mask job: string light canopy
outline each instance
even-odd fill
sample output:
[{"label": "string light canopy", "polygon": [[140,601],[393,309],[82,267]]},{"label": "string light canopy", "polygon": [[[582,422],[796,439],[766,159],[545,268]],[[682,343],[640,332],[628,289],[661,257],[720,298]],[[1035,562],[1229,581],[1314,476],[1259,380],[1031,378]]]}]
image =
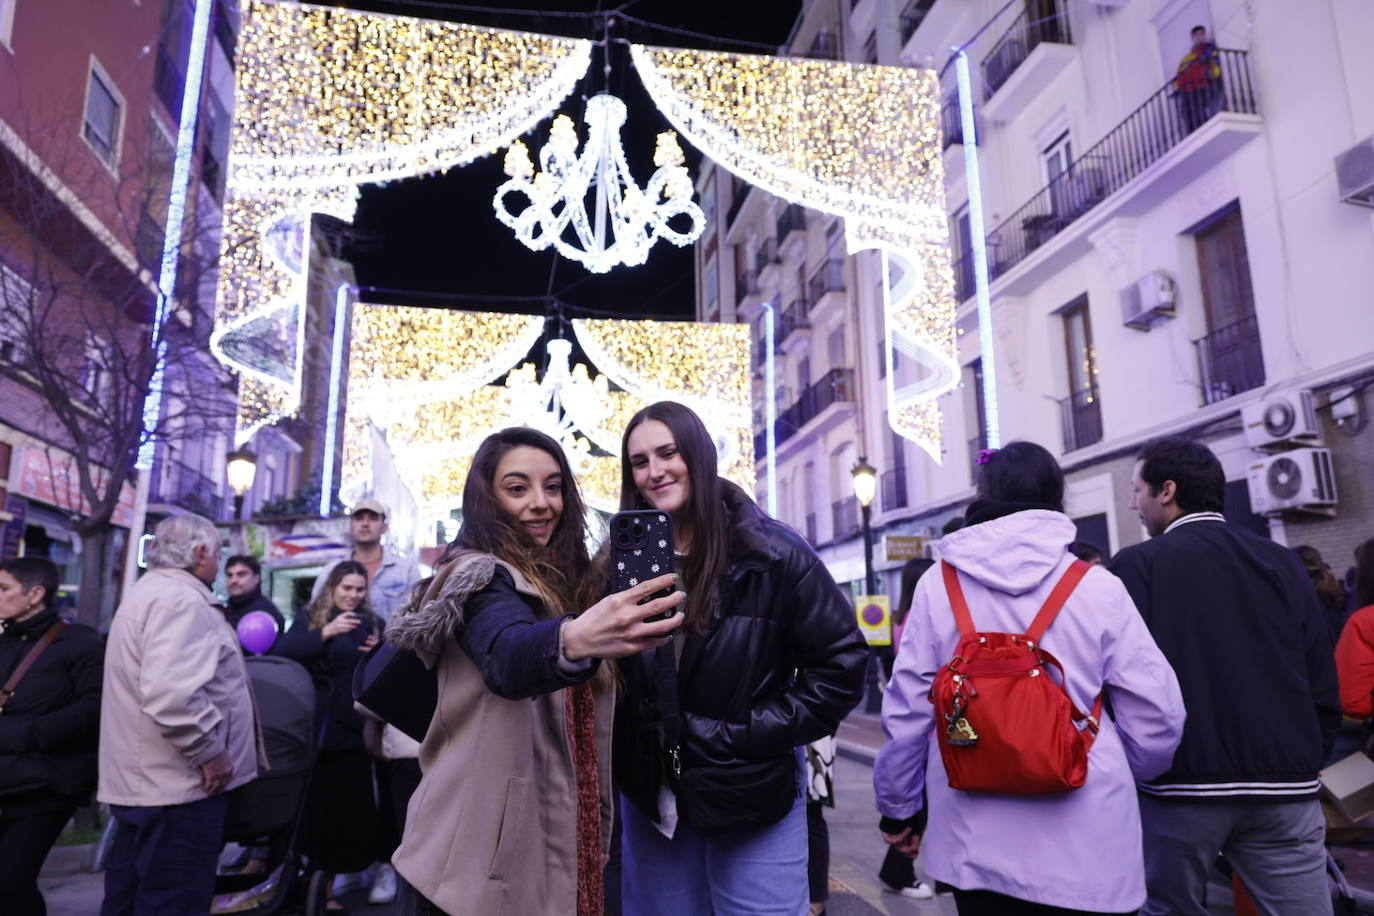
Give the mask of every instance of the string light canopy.
[{"label": "string light canopy", "polygon": [[487,434],[514,424],[541,429],[562,443],[588,503],[606,512],[615,511],[619,503],[621,435],[632,414],[655,399],[674,399],[690,405],[705,418],[717,444],[722,474],[748,487],[754,477],[749,403],[748,326],[646,321],[574,321],[573,335],[590,362],[572,363],[572,340],[554,339],[547,342],[543,367],[525,359],[545,329],[543,317],[362,304],[355,307],[352,322],[342,489],[343,498],[371,490],[374,442],[380,439],[390,451],[398,474],[421,506],[441,515],[459,503],[472,453]]},{"label": "string light canopy", "polygon": [[[525,143],[516,140],[504,159],[509,179],[497,189],[493,202],[498,219],[513,230],[518,240],[536,252],[552,246],[563,256],[578,262],[594,273],[604,273],[615,267],[643,265],[659,237],[681,247],[696,241],[704,226],[704,215],[692,198],[694,191],[676,136],[669,131],[659,135],[655,155],[657,170],[642,189],[634,182],[619,136],[628,114],[623,100],[603,92],[587,101],[588,139],[580,155],[575,125],[567,115],[558,115],[540,155],[541,170],[536,173]],[[520,195],[528,199],[527,207],[512,213],[507,198]],[[671,225],[674,218],[688,223],[682,230]],[[593,198],[589,215],[588,196]]]},{"label": "string light canopy", "polygon": [[[359,184],[439,171],[506,148],[557,110],[589,67],[592,45],[585,41],[272,0],[245,0],[237,71],[237,103],[232,131],[217,323],[211,347],[242,376],[238,438],[242,442],[259,426],[295,412],[300,402],[311,215],[321,211],[351,221]],[[899,386],[888,372],[888,413],[892,427],[939,459],[940,422],[934,399],[956,385],[953,280],[944,207],[937,76],[926,70],[634,46],[631,58],[652,98],[681,135],[731,172],[786,200],[843,217],[850,250],[879,249],[889,264],[885,310],[888,342],[918,364]],[[568,230],[594,263],[621,244],[609,207],[639,218],[638,232],[678,241],[682,223],[701,225],[673,140],[660,143],[656,175],[639,191],[620,166],[617,113],[609,100],[588,109],[590,136],[580,157],[571,123],[555,128],[557,138],[540,152],[542,172],[536,176],[527,148],[510,150],[507,166],[532,205],[509,216],[517,222],[532,211],[529,227],[516,232],[552,245],[557,224],[538,203],[560,187],[556,158],[566,179],[589,167],[618,175],[614,191],[609,183],[603,234],[590,216],[590,249],[570,214]],[[562,185],[562,201],[572,198],[580,179]],[[639,239],[619,253],[648,250]]]}]

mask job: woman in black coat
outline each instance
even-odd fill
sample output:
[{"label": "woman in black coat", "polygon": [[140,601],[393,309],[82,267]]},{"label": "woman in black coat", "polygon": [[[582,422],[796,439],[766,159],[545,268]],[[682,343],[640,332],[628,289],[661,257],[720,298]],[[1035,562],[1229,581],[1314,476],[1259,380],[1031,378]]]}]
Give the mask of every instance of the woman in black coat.
[{"label": "woman in black coat", "polygon": [[363,720],[353,707],[352,680],[355,667],[376,641],[382,625],[367,603],[368,581],[364,565],[347,559],[335,566],[315,600],[296,614],[292,627],[278,640],[271,653],[298,661],[312,673],[317,687],[317,727],[323,729],[324,736],[307,803],[304,832],[306,852],[328,873],[362,871],[378,857],[380,825],[373,793],[372,758],[363,745]]},{"label": "woman in black coat", "polygon": [[[104,647],[95,631],[79,624],[65,624],[22,676],[7,702],[0,696],[0,850],[0,910],[15,916],[43,916],[47,911],[36,881],[43,862],[67,822],[95,789]],[[6,684],[44,635],[60,623],[52,603],[58,588],[58,570],[51,562],[37,558],[17,558],[0,564],[0,684]]]},{"label": "woman in black coat", "polygon": [[[687,594],[684,626],[669,646],[622,660],[625,690],[617,716],[614,773],[622,792],[624,913],[656,914],[742,912],[793,916],[807,909],[807,832],[798,748],[835,730],[861,697],[867,650],[850,601],[803,538],[761,511],[741,488],[718,476],[715,444],[699,416],[680,404],[660,401],[631,418],[622,443],[622,509],[651,508],[671,515],[677,569]],[[668,683],[678,699],[680,730],[661,714]]]}]

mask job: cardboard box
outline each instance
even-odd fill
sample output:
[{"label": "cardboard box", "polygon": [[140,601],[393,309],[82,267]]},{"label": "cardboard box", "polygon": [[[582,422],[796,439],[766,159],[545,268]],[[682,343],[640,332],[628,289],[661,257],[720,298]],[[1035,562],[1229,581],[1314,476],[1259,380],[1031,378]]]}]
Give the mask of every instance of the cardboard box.
[{"label": "cardboard box", "polygon": [[1355,753],[1321,771],[1320,776],[1324,795],[1340,813],[1354,823],[1374,813],[1374,761],[1362,753]]}]

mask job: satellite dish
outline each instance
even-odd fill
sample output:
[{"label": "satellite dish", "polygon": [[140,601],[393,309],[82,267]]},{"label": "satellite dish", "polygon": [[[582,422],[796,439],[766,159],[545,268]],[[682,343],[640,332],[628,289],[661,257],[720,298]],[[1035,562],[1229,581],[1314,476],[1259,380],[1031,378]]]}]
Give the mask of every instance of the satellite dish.
[{"label": "satellite dish", "polygon": [[1303,481],[1301,468],[1294,460],[1284,457],[1271,462],[1267,472],[1267,482],[1270,492],[1276,497],[1282,499],[1292,499],[1299,493],[1302,488]]}]

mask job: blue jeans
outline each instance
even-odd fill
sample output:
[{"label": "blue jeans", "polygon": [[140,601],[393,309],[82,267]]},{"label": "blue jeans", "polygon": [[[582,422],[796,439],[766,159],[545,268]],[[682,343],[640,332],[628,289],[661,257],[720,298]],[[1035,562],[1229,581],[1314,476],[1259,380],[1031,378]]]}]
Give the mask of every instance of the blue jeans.
[{"label": "blue jeans", "polygon": [[107,863],[101,916],[202,916],[209,911],[229,800],[227,793],[180,805],[149,807],[110,806],[117,825]]},{"label": "blue jeans", "polygon": [[620,800],[623,828],[623,911],[626,916],[722,916],[797,916],[808,911],[808,847],[805,797],[799,797],[790,812],[777,824],[725,836],[704,837],[680,822],[671,841],[624,796]]}]

